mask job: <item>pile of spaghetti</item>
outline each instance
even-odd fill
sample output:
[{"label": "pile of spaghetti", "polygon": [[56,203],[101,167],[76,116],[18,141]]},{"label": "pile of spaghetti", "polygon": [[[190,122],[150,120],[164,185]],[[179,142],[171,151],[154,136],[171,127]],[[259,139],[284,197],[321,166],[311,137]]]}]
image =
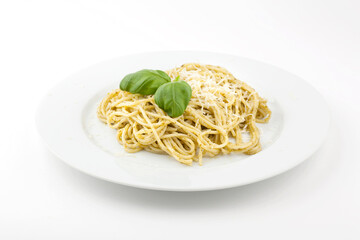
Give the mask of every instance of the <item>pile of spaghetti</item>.
[{"label": "pile of spaghetti", "polygon": [[127,152],[137,152],[144,149],[156,153],[167,153],[180,162],[189,165],[196,161],[201,165],[203,156],[215,156],[219,154],[227,154],[234,151],[249,154],[255,154],[261,150],[259,131],[255,123],[267,123],[272,113],[266,105],[266,100],[260,97],[256,91],[245,83],[235,78],[232,74],[222,67],[209,65],[202,65],[195,63],[189,63],[165,72],[173,79],[178,76],[192,87],[192,97],[183,115],[176,118],[171,118],[155,104],[153,95],[144,96],[139,94],[134,94],[117,89],[108,94],[102,101],[97,110],[98,118],[112,128],[117,129],[117,139],[124,147]]}]

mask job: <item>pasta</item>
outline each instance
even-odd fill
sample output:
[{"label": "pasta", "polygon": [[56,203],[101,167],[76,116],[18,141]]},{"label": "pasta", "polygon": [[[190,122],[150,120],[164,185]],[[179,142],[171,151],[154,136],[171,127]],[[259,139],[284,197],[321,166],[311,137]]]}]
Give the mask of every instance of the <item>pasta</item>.
[{"label": "pasta", "polygon": [[[112,128],[117,129],[117,139],[124,147],[126,151],[132,153],[144,150],[156,153],[166,153],[182,163],[190,165],[195,161],[202,165],[202,160],[205,155],[211,157],[221,154],[227,154],[231,152],[241,152],[245,154],[254,154],[261,151],[260,136],[256,123],[265,123],[269,121],[271,114],[265,99],[261,98],[255,90],[245,83],[235,78],[232,74],[222,67],[210,65],[203,65],[195,63],[189,63],[166,71],[172,80],[178,76],[192,87],[192,96],[184,114],[176,118],[171,118],[155,104],[153,95],[144,96],[139,94],[134,94],[117,89],[109,93],[101,102],[97,110],[98,118]],[[248,136],[249,140],[245,141],[245,136]]]}]

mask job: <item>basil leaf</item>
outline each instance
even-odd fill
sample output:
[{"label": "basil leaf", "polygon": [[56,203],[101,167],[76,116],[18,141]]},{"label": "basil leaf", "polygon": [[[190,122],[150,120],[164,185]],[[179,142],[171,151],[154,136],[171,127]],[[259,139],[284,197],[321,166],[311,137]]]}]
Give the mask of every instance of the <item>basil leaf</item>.
[{"label": "basil leaf", "polygon": [[178,81],[178,76],[175,81],[161,85],[156,92],[154,96],[155,103],[162,109],[171,117],[176,117],[181,116],[184,112],[191,98],[192,94],[192,90],[189,84],[182,80]]},{"label": "basil leaf", "polygon": [[120,83],[120,89],[132,93],[136,93],[144,95],[149,95],[154,94],[159,87],[163,84],[167,83],[171,81],[170,77],[164,72],[160,70],[154,70],[144,69],[137,72],[129,74],[124,77]]}]

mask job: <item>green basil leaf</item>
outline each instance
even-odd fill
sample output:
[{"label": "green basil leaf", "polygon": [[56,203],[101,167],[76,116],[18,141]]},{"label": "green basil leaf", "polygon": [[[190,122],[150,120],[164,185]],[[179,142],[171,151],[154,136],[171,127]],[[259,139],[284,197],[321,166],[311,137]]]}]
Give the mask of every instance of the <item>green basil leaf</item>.
[{"label": "green basil leaf", "polygon": [[176,80],[172,82],[161,85],[156,92],[154,96],[155,103],[162,109],[171,117],[176,117],[181,116],[184,112],[191,98],[192,94],[192,90],[189,84],[184,81],[180,80],[180,82],[177,77]]},{"label": "green basil leaf", "polygon": [[160,70],[154,70],[144,69],[137,72],[129,74],[124,77],[120,83],[120,90],[127,91],[131,93],[136,93],[144,95],[149,95],[154,94],[159,87],[163,84],[167,83],[171,81],[170,77],[164,72]]}]

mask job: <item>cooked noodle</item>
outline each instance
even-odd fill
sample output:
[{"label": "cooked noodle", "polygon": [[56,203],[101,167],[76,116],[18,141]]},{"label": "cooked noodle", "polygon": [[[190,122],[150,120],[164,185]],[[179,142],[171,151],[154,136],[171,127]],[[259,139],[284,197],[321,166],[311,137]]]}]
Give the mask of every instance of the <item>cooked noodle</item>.
[{"label": "cooked noodle", "polygon": [[[127,152],[133,153],[144,149],[156,153],[166,153],[174,157],[177,161],[189,165],[196,160],[201,166],[203,155],[212,157],[222,153],[227,154],[234,151],[249,154],[254,154],[261,151],[260,136],[256,123],[267,123],[271,115],[265,99],[261,98],[255,90],[245,83],[235,78],[232,74],[222,67],[209,65],[202,65],[195,63],[189,63],[165,72],[174,80],[179,74],[181,80],[185,81],[192,87],[192,97],[183,115],[176,118],[171,118],[155,104],[153,95],[145,96],[138,94],[134,94],[117,89],[108,94],[102,101],[97,110],[98,118],[112,128],[117,129],[117,139],[124,147]],[[245,141],[245,135],[249,135],[250,140]]]}]

